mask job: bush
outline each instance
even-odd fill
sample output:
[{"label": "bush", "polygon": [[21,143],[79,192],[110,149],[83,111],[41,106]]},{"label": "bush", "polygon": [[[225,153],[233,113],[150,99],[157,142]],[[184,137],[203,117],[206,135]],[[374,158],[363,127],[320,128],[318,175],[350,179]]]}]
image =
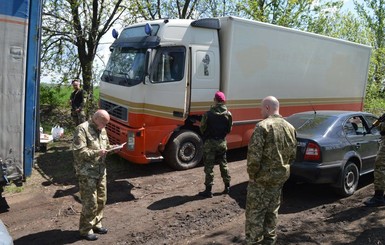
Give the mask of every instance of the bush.
[{"label": "bush", "polygon": [[369,84],[368,84],[366,89],[366,93],[364,107],[364,111],[367,111],[379,116],[383,114],[385,111],[385,103],[384,96],[385,98],[385,93],[382,87],[382,85],[373,82]]},{"label": "bush", "polygon": [[[51,128],[56,125],[59,125],[65,128],[65,133],[69,133],[73,130],[74,126],[70,114],[70,106],[69,102],[70,96],[73,90],[71,86],[64,86],[53,84],[41,84],[40,89],[40,124],[43,128],[45,133],[50,133]],[[99,92],[99,87],[96,87],[93,92],[93,97],[91,103],[93,104],[87,103],[88,109],[92,113],[98,108]]]},{"label": "bush", "polygon": [[73,92],[72,87],[58,85],[52,84],[41,84],[40,89],[40,103],[41,105],[58,107],[67,108],[69,107],[69,103],[70,95]]}]

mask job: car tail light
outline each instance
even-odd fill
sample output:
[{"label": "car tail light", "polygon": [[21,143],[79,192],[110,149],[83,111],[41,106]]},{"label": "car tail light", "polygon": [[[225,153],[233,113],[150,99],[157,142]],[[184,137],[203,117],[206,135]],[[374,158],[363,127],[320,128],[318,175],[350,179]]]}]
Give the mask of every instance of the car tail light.
[{"label": "car tail light", "polygon": [[308,143],[305,151],[304,160],[316,161],[321,159],[321,153],[319,145],[315,143],[310,143],[312,142]]}]

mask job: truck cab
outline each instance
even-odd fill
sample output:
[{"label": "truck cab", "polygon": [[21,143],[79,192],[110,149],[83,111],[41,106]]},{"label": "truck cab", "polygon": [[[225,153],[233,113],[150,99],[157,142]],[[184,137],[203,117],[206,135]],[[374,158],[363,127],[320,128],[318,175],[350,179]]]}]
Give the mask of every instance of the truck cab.
[{"label": "truck cab", "polygon": [[[137,24],[124,29],[119,36],[111,46],[111,55],[107,66],[102,75],[100,102],[101,108],[105,109],[111,114],[111,121],[107,128],[111,143],[129,142],[121,154],[125,159],[138,163],[146,163],[165,159],[178,169],[191,168],[200,162],[202,142],[197,121],[202,113],[209,108],[214,94],[219,88],[219,50],[218,33],[219,23],[217,19],[213,19],[192,24],[192,20],[170,20],[166,19]],[[185,145],[175,148],[171,142],[184,130],[189,132]]]}]

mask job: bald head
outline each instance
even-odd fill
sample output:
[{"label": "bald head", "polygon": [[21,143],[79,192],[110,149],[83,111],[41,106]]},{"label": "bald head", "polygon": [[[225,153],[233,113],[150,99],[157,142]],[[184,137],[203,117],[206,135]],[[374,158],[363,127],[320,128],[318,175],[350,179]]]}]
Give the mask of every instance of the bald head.
[{"label": "bald head", "polygon": [[264,98],[261,103],[261,111],[263,118],[266,118],[271,115],[275,114],[279,114],[279,101],[273,96],[268,96]]},{"label": "bald head", "polygon": [[92,117],[93,122],[97,125],[98,129],[102,129],[103,128],[107,125],[110,120],[110,116],[106,110],[104,110],[100,109],[95,112]]}]

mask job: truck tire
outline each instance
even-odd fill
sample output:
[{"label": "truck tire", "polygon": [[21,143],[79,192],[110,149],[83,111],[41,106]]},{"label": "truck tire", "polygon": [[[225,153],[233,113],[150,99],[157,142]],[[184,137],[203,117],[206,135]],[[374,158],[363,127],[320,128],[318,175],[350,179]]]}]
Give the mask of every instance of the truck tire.
[{"label": "truck tire", "polygon": [[171,138],[165,150],[165,161],[173,168],[177,170],[185,170],[193,168],[199,164],[202,158],[203,154],[203,142],[201,137],[196,133],[192,131],[186,130],[182,130]]},{"label": "truck tire", "polygon": [[338,194],[339,194],[345,197],[352,195],[356,190],[358,185],[359,177],[359,172],[358,168],[354,162],[348,161],[343,170],[341,175],[341,179],[340,181],[341,185],[336,189]]}]

